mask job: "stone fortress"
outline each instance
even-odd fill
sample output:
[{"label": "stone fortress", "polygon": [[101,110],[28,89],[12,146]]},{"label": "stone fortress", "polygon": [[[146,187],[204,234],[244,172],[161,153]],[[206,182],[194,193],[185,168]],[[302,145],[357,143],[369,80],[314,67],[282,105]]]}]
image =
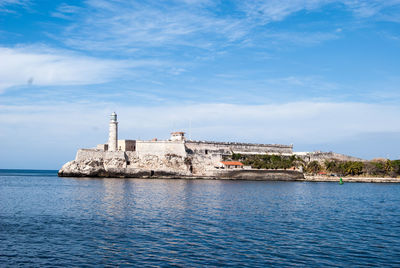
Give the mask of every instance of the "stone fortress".
[{"label": "stone fortress", "polygon": [[[302,173],[297,171],[277,171],[253,170],[249,167],[245,167],[240,162],[222,161],[225,156],[230,156],[234,153],[247,154],[268,154],[293,155],[293,145],[243,143],[229,142],[195,141],[185,139],[184,132],[172,132],[169,140],[118,140],[118,123],[116,113],[111,113],[109,125],[109,138],[107,144],[99,144],[95,149],[79,149],[75,159],[65,164],[59,171],[59,176],[67,176],[116,177],[133,177],[146,178],[150,177],[159,178],[223,178],[264,179],[268,177],[281,175],[292,179],[303,177]],[[299,152],[299,156],[307,160],[312,158],[310,154],[303,155]]]}]

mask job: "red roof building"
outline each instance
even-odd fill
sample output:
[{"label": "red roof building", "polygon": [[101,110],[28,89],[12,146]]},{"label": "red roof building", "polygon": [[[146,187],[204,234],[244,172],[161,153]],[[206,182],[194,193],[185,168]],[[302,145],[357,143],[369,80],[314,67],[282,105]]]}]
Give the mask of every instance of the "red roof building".
[{"label": "red roof building", "polygon": [[221,162],[224,166],[224,167],[229,169],[230,167],[230,169],[237,168],[243,168],[243,164],[241,162],[237,161],[221,161]]}]

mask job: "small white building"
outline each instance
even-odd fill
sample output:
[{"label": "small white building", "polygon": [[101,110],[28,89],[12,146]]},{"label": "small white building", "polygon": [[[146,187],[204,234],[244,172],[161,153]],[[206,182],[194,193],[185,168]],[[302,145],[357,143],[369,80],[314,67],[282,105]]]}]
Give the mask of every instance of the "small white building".
[{"label": "small white building", "polygon": [[184,136],[185,132],[172,132],[171,135],[170,140],[173,141],[184,141],[187,139]]}]

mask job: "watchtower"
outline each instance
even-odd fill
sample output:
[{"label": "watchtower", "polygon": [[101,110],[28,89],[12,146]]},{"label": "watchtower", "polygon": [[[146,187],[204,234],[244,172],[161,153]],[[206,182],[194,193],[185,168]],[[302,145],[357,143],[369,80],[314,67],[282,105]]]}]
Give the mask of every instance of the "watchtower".
[{"label": "watchtower", "polygon": [[185,139],[184,134],[186,133],[184,132],[172,132],[171,135],[170,140],[173,141],[184,141]]},{"label": "watchtower", "polygon": [[118,128],[117,115],[114,111],[110,116],[109,129],[108,149],[110,151],[116,151],[118,150],[117,145],[118,147]]}]

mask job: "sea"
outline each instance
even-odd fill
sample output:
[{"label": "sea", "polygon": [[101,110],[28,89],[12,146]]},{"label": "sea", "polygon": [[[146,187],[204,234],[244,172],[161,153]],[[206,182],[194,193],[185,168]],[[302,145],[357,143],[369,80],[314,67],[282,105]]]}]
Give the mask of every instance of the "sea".
[{"label": "sea", "polygon": [[400,267],[400,184],[347,183],[341,184],[334,182],[286,182],[219,180],[83,178],[59,178],[56,171],[18,170],[0,170],[0,267],[176,267],[296,267]]}]

